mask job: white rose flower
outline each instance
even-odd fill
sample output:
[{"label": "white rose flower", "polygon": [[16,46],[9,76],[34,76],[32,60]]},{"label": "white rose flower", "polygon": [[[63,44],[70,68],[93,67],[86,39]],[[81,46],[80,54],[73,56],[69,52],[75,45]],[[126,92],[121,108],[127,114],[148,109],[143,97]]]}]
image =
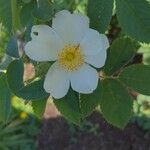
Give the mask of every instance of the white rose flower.
[{"label": "white rose flower", "polygon": [[71,85],[72,89],[77,92],[86,94],[91,93],[97,88],[99,77],[98,73],[94,67],[99,68],[103,66],[105,62],[106,58],[106,49],[110,46],[107,37],[103,34],[99,34],[96,30],[89,28],[89,18],[80,14],[71,14],[68,10],[64,10],[56,13],[55,17],[52,21],[52,27],[45,25],[36,25],[32,27],[31,36],[32,40],[26,44],[25,49],[26,54],[32,59],[36,61],[55,61],[53,65],[50,68],[46,76],[44,83],[44,89],[52,96],[57,99],[64,97],[67,93]]}]

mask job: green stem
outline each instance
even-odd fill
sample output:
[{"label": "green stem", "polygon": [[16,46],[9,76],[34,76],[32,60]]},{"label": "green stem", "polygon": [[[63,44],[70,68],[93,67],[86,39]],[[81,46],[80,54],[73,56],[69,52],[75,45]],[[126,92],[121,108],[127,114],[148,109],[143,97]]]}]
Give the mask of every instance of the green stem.
[{"label": "green stem", "polygon": [[17,0],[11,0],[11,4],[12,14],[12,30],[14,34],[19,27],[19,17],[17,4]]}]

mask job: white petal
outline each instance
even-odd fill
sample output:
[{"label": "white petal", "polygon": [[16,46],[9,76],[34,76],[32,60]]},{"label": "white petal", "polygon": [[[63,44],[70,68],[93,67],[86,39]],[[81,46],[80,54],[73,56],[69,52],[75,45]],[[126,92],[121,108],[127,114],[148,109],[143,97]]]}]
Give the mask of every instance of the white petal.
[{"label": "white petal", "polygon": [[51,67],[48,72],[45,79],[44,84],[44,88],[46,91],[46,92],[51,94],[54,98],[58,99],[64,97],[67,93],[69,89],[70,85],[69,76],[69,74],[62,69],[59,65],[58,62],[55,62]]},{"label": "white petal", "polygon": [[79,43],[82,39],[83,38],[86,31],[89,27],[89,19],[88,17],[81,14],[72,14],[68,11],[66,10],[64,10],[57,13],[56,13],[55,17],[52,22],[52,26],[55,30],[62,38],[66,44],[79,44]]},{"label": "white petal", "polygon": [[95,55],[86,55],[85,58],[85,62],[87,62],[87,63],[92,65],[97,68],[100,68],[104,66],[106,59],[107,55],[106,50],[104,50]]},{"label": "white petal", "polygon": [[70,79],[71,77],[71,85],[73,89],[74,90],[80,93],[84,93],[86,94],[91,93],[97,88],[98,80],[98,72],[96,71],[97,70],[87,64],[84,64],[80,69],[72,73]]},{"label": "white petal", "polygon": [[58,53],[61,49],[62,51],[63,46],[64,46],[61,39],[60,38],[53,29],[46,25],[35,25],[37,26],[33,26],[32,29],[31,34],[32,40],[26,44],[25,49],[26,54],[32,59],[38,61],[51,61],[56,60],[58,56]]},{"label": "white petal", "polygon": [[86,33],[84,38],[83,39],[80,44],[81,48],[82,49],[84,54],[87,55],[95,55],[101,51],[105,50],[109,47],[109,43],[107,37],[103,34],[101,34],[97,31],[93,29],[89,29]]}]

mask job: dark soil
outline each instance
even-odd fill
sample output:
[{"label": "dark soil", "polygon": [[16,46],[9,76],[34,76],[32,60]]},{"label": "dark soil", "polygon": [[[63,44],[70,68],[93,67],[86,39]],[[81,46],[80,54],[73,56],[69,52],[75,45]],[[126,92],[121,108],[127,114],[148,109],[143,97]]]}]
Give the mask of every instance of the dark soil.
[{"label": "dark soil", "polygon": [[[93,131],[89,128],[82,129],[82,130],[76,127],[74,131],[70,129],[70,126],[74,126],[72,125],[68,125],[67,121],[65,120],[61,117],[56,118],[47,120],[44,121],[41,133],[39,137],[39,149],[37,150],[150,150],[150,131],[145,131],[141,129],[138,125],[134,124],[130,124],[123,130],[121,130],[110,125],[106,123],[99,113],[93,113],[88,119],[93,125],[93,129],[94,129]],[[97,124],[99,128],[99,130],[98,131],[95,127],[95,130],[94,128]]]}]

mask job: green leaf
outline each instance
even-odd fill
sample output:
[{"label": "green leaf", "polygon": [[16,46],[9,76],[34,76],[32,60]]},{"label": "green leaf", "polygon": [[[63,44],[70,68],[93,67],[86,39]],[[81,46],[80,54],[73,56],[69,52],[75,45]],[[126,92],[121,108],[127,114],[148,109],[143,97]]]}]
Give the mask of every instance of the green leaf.
[{"label": "green leaf", "polygon": [[128,94],[127,90],[121,83],[116,80],[110,79],[106,79],[102,81],[102,90],[100,104],[101,110],[104,117],[109,123],[115,126],[120,128],[124,128],[125,126],[128,122],[131,116],[132,108],[132,101],[129,94]]},{"label": "green leaf", "polygon": [[28,26],[33,20],[32,11],[35,9],[36,5],[36,1],[32,1],[32,2],[25,4],[22,8],[20,13],[20,17],[21,23],[23,27],[26,26]]},{"label": "green leaf", "polygon": [[10,63],[7,69],[7,79],[9,87],[16,95],[17,92],[15,91],[18,91],[24,87],[23,80],[24,69],[24,65],[21,59],[20,60],[16,60]]},{"label": "green leaf", "polygon": [[35,81],[25,86],[23,82],[24,66],[24,65],[21,59],[13,61],[8,67],[7,72],[7,79],[9,87],[15,95],[24,99],[30,100],[43,99],[48,98],[49,94],[45,92],[45,90],[43,88],[43,82],[45,81],[41,80]]},{"label": "green leaf", "polygon": [[127,34],[139,41],[144,42],[145,42],[149,43],[150,41],[150,5],[146,0],[116,0],[116,6],[118,19],[121,25],[121,26],[125,32]]},{"label": "green leaf", "polygon": [[91,94],[80,94],[80,107],[83,118],[90,114],[96,107],[97,106],[98,106],[100,99],[101,85],[100,79],[98,85],[98,86],[96,90]]},{"label": "green leaf", "polygon": [[42,77],[46,75],[49,69],[53,63],[54,62],[43,62],[39,63],[36,67],[35,65],[35,72],[36,72],[35,76],[38,77]]},{"label": "green leaf", "polygon": [[90,24],[91,28],[98,30],[100,33],[104,33],[108,27],[109,24],[112,16],[113,2],[113,0],[89,0],[88,5],[88,15],[90,19]]},{"label": "green leaf", "polygon": [[47,100],[48,99],[39,99],[41,100],[36,100],[32,101],[32,105],[34,113],[37,117],[41,119],[42,118],[45,111]]},{"label": "green leaf", "polygon": [[120,82],[121,81],[128,86],[132,88],[138,92],[144,95],[150,95],[150,66],[139,64],[135,65],[132,65],[128,67],[123,71],[119,77]]},{"label": "green leaf", "polygon": [[12,36],[9,41],[6,49],[6,53],[10,56],[12,57],[19,58],[19,54],[17,41],[17,37],[16,36]]},{"label": "green leaf", "polygon": [[11,31],[12,27],[12,20],[11,5],[11,0],[6,0],[8,1],[4,0],[0,0],[0,22],[2,22],[2,24],[9,30],[7,31]]},{"label": "green leaf", "polygon": [[31,100],[41,99],[48,98],[49,94],[45,92],[44,88],[43,90],[44,80],[37,80],[39,81],[34,81],[34,82],[22,87],[20,90],[19,88],[17,92],[16,90],[17,95],[22,98],[24,99]]},{"label": "green leaf", "polygon": [[31,41],[31,32],[33,24],[33,23],[30,22],[27,26],[26,29],[25,36],[25,40],[26,42]]},{"label": "green leaf", "polygon": [[11,94],[9,88],[7,86],[6,78],[6,74],[2,74],[1,76],[0,74],[0,122],[3,121],[3,122],[7,121],[11,111]]},{"label": "green leaf", "polygon": [[107,75],[111,75],[117,71],[122,67],[125,65],[132,59],[136,52],[137,48],[137,44],[131,39],[127,37],[123,37],[125,38],[120,38],[114,41],[110,48],[109,47],[109,51],[106,63],[104,67],[104,71]]},{"label": "green leaf", "polygon": [[18,91],[24,87],[23,81],[24,65],[21,59],[20,60],[16,60],[10,63],[7,69],[7,79],[9,87],[16,95],[17,91]]},{"label": "green leaf", "polygon": [[38,19],[40,20],[49,21],[52,17],[54,15],[54,11],[53,4],[48,0],[38,0],[37,8],[32,12],[33,16]]},{"label": "green leaf", "polygon": [[65,118],[72,122],[76,124],[80,124],[81,119],[81,115],[79,103],[79,95],[71,89],[70,89],[67,95],[64,97],[58,100],[55,100],[53,101],[57,108]]}]

